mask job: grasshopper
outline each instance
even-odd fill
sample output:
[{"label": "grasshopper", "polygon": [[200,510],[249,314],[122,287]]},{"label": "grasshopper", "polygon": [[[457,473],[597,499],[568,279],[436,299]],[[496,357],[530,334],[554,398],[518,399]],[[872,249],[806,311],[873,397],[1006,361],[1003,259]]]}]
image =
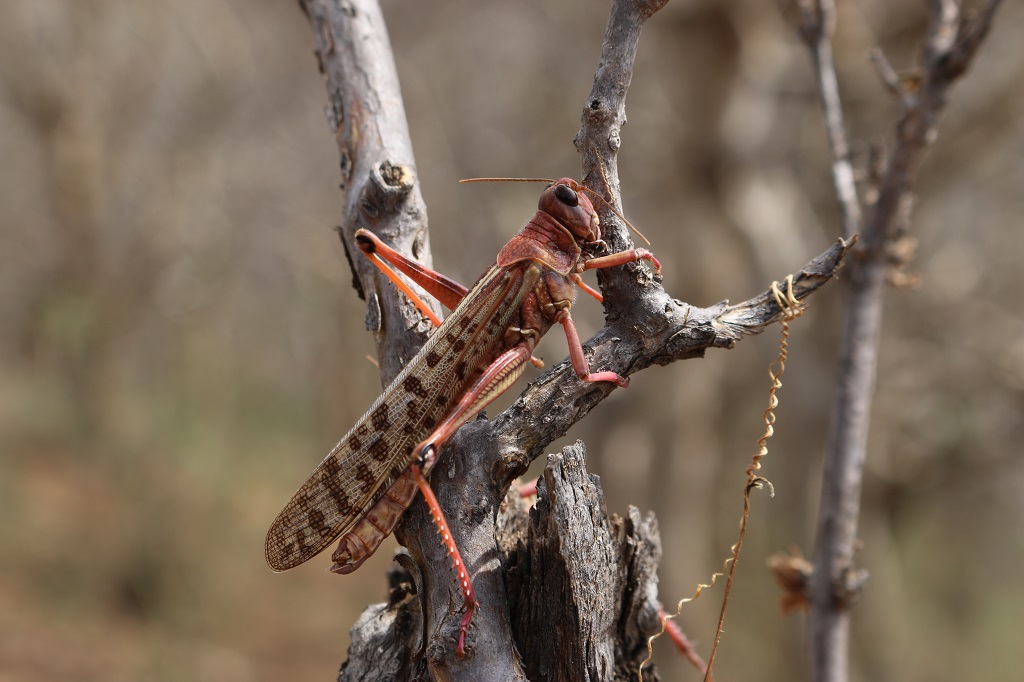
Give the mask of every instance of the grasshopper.
[{"label": "grasshopper", "polygon": [[[500,251],[495,262],[470,289],[396,252],[367,230],[356,231],[356,245],[439,327],[412,360],[318,466],[278,515],[268,531],[265,548],[267,562],[274,571],[288,570],[314,557],[340,537],[331,571],[345,574],[356,570],[391,533],[419,490],[423,495],[458,575],[465,610],[455,654],[464,656],[466,632],[477,604],[470,577],[427,478],[445,441],[515,382],[529,362],[542,366],[531,354],[542,336],[553,324],[561,324],[567,337],[572,366],[580,380],[628,386],[628,380],[611,371],[591,372],[570,312],[577,285],[600,301],[601,294],[583,283],[580,272],[648,259],[660,273],[660,264],[648,250],[638,248],[599,257],[594,253],[604,249],[598,216],[583,186],[565,177],[547,186],[540,197],[537,214]],[[404,273],[453,312],[442,323],[382,258]]]}]

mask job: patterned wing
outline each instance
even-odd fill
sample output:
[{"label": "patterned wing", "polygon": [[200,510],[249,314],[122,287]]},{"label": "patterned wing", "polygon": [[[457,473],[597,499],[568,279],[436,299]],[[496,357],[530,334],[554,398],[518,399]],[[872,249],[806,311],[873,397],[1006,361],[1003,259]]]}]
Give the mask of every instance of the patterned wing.
[{"label": "patterned wing", "polygon": [[268,531],[265,548],[267,562],[276,572],[292,568],[315,556],[352,527],[410,465],[415,447],[441,422],[463,393],[494,358],[506,330],[525,297],[540,276],[537,266],[513,268],[490,268],[389,387],[317,467],[279,514]]}]

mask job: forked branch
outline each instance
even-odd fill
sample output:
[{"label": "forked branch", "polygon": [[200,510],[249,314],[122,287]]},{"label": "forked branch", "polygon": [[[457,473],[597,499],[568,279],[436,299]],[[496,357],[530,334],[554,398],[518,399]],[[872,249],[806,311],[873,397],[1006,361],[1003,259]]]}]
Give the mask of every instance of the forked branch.
[{"label": "forked branch", "polygon": [[831,49],[831,35],[835,28],[835,9],[831,0],[801,0],[803,23],[800,31],[809,47],[819,83],[829,145],[833,155],[833,173],[846,235],[859,228],[864,239],[850,267],[848,304],[843,332],[836,404],[824,469],[820,511],[809,596],[811,615],[810,641],[811,679],[815,682],[842,682],[848,678],[849,607],[865,576],[853,563],[860,506],[860,494],[876,372],[884,286],[894,269],[904,265],[896,245],[908,228],[914,181],[924,150],[934,141],[951,85],[964,74],[989,29],[1000,0],[990,0],[975,19],[963,21],[957,4],[951,0],[929,1],[929,29],[915,79],[901,80],[879,51],[873,55],[884,84],[905,108],[881,175],[863,219],[852,178]]}]

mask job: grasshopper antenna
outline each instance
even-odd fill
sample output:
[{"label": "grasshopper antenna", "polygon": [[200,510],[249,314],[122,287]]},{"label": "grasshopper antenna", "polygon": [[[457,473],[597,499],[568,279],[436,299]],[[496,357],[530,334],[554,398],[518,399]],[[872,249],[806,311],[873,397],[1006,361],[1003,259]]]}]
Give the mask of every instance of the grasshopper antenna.
[{"label": "grasshopper antenna", "polygon": [[603,204],[629,227],[646,245],[650,246],[651,242],[618,210],[608,201],[596,191],[581,185],[580,188],[589,195],[597,199]]},{"label": "grasshopper antenna", "polygon": [[[620,219],[646,244],[650,246],[651,242],[618,210],[607,200],[599,193],[583,185],[577,184],[578,189],[597,199]],[[552,183],[556,181],[548,178],[525,178],[503,177],[483,177],[481,178],[471,178],[458,180],[460,184],[483,182],[539,182]],[[601,168],[602,176],[605,180],[605,185],[608,185],[604,172],[604,168],[602,163]]]},{"label": "grasshopper antenna", "polygon": [[525,178],[503,177],[482,177],[478,178],[472,178],[462,179],[458,181],[461,184],[484,182],[537,182],[554,183],[555,180],[547,178]]},{"label": "grasshopper antenna", "polygon": [[[642,240],[649,246],[651,245],[650,241],[620,212],[609,202],[602,196],[591,190],[584,188],[589,193],[597,197],[616,215]],[[592,150],[597,161],[601,176],[604,186],[610,190],[610,186],[603,161],[597,150],[596,146],[592,145]]]}]

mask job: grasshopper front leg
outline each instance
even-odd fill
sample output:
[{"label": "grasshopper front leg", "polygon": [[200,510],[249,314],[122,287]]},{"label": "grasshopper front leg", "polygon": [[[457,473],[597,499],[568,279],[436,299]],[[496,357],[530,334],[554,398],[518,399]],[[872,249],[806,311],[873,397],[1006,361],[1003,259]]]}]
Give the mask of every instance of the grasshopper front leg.
[{"label": "grasshopper front leg", "polygon": [[[629,380],[611,371],[591,373],[579,335],[569,313],[569,305],[565,305],[555,316],[555,321],[562,325],[567,339],[571,362],[575,372],[581,380],[589,382],[610,381],[623,388],[629,387]],[[651,252],[645,249],[631,249],[624,251],[582,261],[577,268],[579,272],[572,273],[570,277],[575,284],[599,301],[604,301],[601,293],[586,285],[578,273],[588,270],[613,267],[641,260],[648,260],[655,266],[656,272],[660,274],[661,268],[660,263]]]},{"label": "grasshopper front leg", "polygon": [[648,260],[655,266],[656,274],[661,274],[661,267],[660,263],[652,253],[645,249],[637,249],[635,248],[603,256],[591,258],[582,262],[579,269],[581,272],[586,270],[607,268],[622,265],[641,260]]}]

